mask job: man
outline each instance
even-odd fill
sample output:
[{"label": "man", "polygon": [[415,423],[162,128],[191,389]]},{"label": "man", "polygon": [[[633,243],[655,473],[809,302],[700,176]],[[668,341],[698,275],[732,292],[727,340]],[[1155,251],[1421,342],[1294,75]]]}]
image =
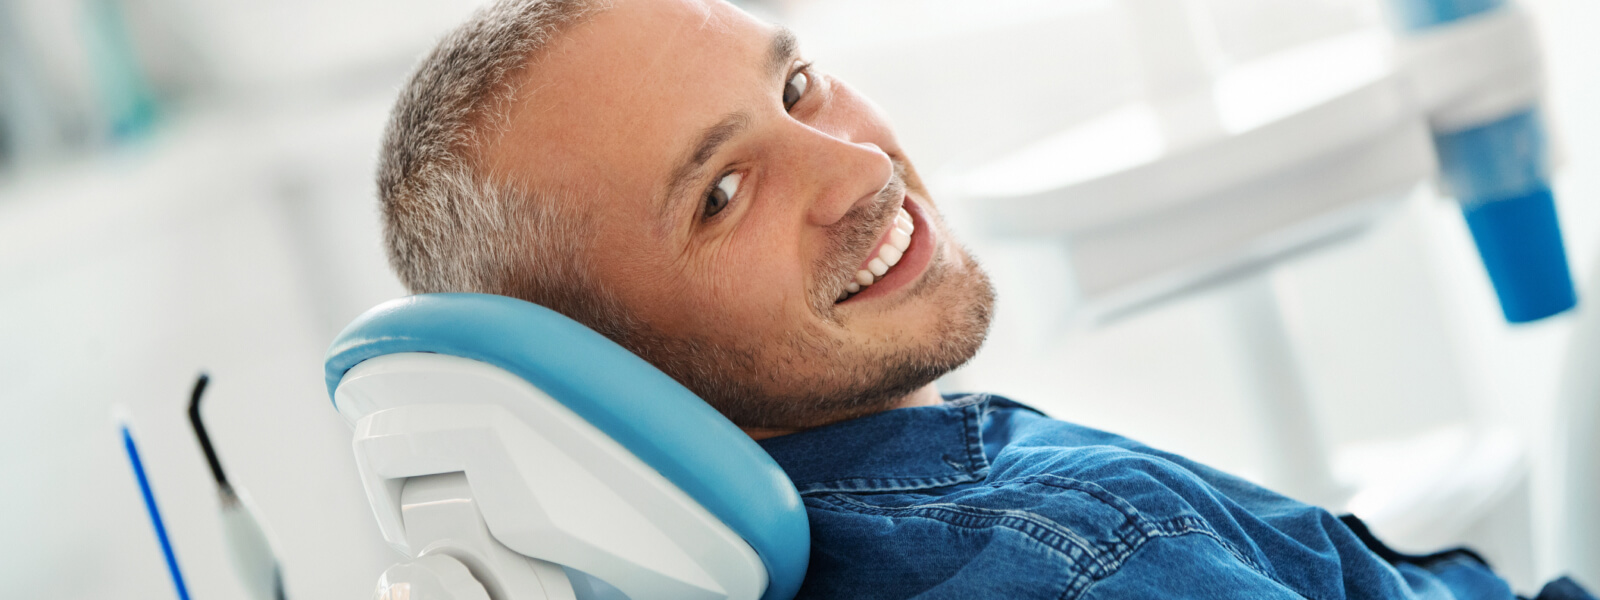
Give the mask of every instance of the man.
[{"label": "man", "polygon": [[1510,598],[1510,589],[1468,552],[1405,558],[1377,545],[1361,527],[1183,459],[1121,438],[1052,420],[1010,401],[986,395],[942,398],[932,382],[976,353],[989,325],[993,294],[984,273],[953,238],[882,115],[865,99],[803,58],[793,37],[719,0],[508,0],[489,7],[442,41],[403,90],[383,145],[378,187],[392,263],[414,292],[476,291],[520,297],[565,313],[621,343],[693,390],[761,443],[793,479],[807,504],[814,544],[805,597],[1096,598],[1159,596],[1325,598]]}]

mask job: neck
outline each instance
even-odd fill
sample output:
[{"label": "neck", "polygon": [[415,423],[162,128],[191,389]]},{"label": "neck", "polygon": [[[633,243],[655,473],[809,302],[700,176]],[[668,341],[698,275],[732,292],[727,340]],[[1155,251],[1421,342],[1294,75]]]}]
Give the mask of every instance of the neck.
[{"label": "neck", "polygon": [[[938,405],[943,401],[935,383],[931,383],[888,405],[884,410]],[[743,431],[753,439],[757,441],[798,432],[804,428],[764,428],[740,427]]]}]

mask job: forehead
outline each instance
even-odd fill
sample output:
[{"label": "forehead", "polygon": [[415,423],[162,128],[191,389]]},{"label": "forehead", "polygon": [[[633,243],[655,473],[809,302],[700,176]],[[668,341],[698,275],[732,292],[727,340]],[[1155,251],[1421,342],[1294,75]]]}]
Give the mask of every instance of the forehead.
[{"label": "forehead", "polygon": [[510,175],[533,187],[584,185],[584,192],[604,192],[634,196],[657,194],[674,166],[704,127],[759,95],[761,72],[772,29],[721,0],[620,0],[554,40],[531,67],[510,111],[509,127],[488,157],[495,172]]}]

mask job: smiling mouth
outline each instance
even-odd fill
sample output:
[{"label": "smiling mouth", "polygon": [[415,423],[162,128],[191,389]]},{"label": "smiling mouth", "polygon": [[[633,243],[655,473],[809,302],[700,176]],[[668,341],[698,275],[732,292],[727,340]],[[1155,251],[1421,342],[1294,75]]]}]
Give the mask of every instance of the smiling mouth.
[{"label": "smiling mouth", "polygon": [[913,218],[903,205],[899,210],[890,228],[879,242],[876,251],[857,270],[836,299],[836,303],[843,302],[883,279],[900,263],[906,252],[911,246],[916,227]]}]

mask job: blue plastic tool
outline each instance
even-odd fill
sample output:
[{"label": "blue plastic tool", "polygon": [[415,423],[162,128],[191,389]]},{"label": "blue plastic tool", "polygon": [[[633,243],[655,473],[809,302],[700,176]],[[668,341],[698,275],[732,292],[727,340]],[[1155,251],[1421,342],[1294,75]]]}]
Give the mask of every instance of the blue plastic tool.
[{"label": "blue plastic tool", "polygon": [[162,549],[169,572],[180,600],[189,600],[189,595],[185,581],[178,563],[141,459],[129,427],[124,423],[120,428],[125,449],[140,487],[145,506]]}]

